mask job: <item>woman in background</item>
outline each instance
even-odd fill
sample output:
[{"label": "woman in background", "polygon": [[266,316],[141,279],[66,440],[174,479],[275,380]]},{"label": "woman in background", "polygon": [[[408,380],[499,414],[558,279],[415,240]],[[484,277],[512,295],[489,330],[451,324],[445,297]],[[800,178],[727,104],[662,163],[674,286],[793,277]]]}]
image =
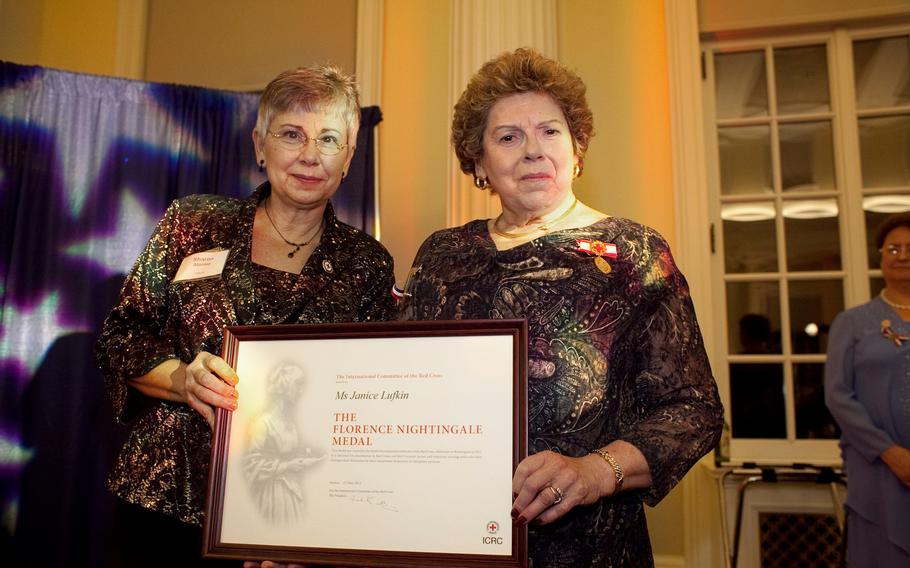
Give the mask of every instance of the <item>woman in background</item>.
[{"label": "woman in background", "polygon": [[661,235],[648,227],[597,211],[577,200],[572,185],[581,174],[594,123],[581,78],[561,65],[530,49],[519,49],[490,60],[474,75],[455,107],[452,141],[463,171],[473,177],[477,188],[490,191],[499,199],[503,214],[435,233],[422,244],[413,265],[402,304],[404,318],[422,320],[493,318],[527,318],[529,326],[529,457],[520,463],[513,479],[513,518],[518,525],[530,524],[530,557],[534,568],[654,565],[642,502],[655,505],[718,440],[723,414],[686,283]]},{"label": "woman in background", "polygon": [[838,314],[831,326],[825,370],[825,399],[831,413],[841,428],[841,447],[848,483],[847,506],[847,565],[851,567],[873,566],[877,568],[910,567],[910,409],[910,260],[910,212],[887,217],[877,229],[876,245],[881,255],[880,265],[885,285],[879,296],[866,303]]},{"label": "woman in background", "polygon": [[[360,109],[354,80],[332,66],[311,66],[281,73],[267,86],[261,97],[253,140],[257,161],[269,178],[244,201],[212,195],[195,195],[173,201],[124,283],[119,302],[105,322],[96,351],[120,421],[130,421],[133,427],[109,478],[109,487],[120,499],[116,539],[124,566],[186,566],[200,563],[201,529],[215,408],[236,409],[238,376],[219,356],[224,325],[346,322],[388,319],[395,309],[389,292],[394,281],[391,256],[376,240],[336,219],[330,201],[345,176],[354,152]],[[178,269],[184,261],[203,266],[201,272],[187,277]],[[223,266],[217,262],[219,254],[226,257]]]}]

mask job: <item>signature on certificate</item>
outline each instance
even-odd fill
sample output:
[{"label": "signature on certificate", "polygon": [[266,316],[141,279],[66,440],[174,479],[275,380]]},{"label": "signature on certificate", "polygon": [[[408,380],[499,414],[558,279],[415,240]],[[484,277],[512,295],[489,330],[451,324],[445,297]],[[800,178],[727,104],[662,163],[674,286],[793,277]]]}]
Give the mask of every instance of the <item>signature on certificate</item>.
[{"label": "signature on certificate", "polygon": [[381,508],[381,509],[396,513],[398,512],[398,508],[384,499],[379,497],[358,495],[350,495],[349,498],[352,502],[366,504]]}]

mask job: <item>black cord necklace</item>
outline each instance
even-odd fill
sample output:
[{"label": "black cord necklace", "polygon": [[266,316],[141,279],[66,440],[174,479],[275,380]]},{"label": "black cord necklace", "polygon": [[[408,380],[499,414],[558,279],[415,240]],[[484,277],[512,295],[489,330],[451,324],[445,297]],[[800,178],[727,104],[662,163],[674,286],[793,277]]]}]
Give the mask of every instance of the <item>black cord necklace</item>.
[{"label": "black cord necklace", "polygon": [[265,213],[270,223],[280,238],[288,245],[295,247],[292,251],[287,254],[288,258],[293,258],[296,253],[303,247],[309,245],[317,237],[321,230],[323,225],[323,220],[318,224],[314,233],[308,240],[300,243],[296,243],[288,240],[280,231],[271,217],[268,208],[268,200],[265,201],[264,208]]}]

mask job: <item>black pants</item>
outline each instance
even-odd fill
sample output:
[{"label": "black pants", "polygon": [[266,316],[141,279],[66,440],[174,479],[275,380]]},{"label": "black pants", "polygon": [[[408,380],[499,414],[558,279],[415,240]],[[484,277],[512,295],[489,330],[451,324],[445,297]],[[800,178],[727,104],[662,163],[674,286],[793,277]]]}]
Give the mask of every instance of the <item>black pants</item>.
[{"label": "black pants", "polygon": [[207,560],[201,558],[202,542],[202,528],[184,523],[163,514],[118,500],[114,521],[111,568],[160,568],[164,567],[237,568],[242,566],[242,561]]}]

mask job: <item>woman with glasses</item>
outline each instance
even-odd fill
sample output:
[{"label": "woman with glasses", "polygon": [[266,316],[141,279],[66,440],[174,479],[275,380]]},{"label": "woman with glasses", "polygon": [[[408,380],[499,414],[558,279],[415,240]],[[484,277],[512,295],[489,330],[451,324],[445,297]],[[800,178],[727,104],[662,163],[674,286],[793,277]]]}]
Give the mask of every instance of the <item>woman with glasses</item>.
[{"label": "woman with glasses", "polygon": [[842,312],[832,321],[825,370],[825,396],[828,407],[841,429],[841,449],[848,482],[847,511],[847,566],[910,567],[910,459],[910,213],[901,213],[887,217],[877,229],[876,244],[881,254],[880,268],[886,285],[879,296],[864,304]]},{"label": "woman with glasses", "polygon": [[395,307],[390,291],[394,281],[391,255],[374,239],[336,219],[330,201],[352,162],[360,113],[356,83],[335,66],[314,66],[283,72],[268,85],[262,95],[252,139],[258,164],[269,179],[244,200],[208,195],[195,195],[173,201],[124,283],[119,301],[105,322],[96,351],[119,417],[133,426],[109,478],[109,487],[120,499],[115,540],[129,558],[120,561],[129,566],[192,565],[200,560],[202,520],[215,408],[236,409],[239,402],[235,386],[240,379],[219,356],[224,325],[345,322],[389,319]]}]

